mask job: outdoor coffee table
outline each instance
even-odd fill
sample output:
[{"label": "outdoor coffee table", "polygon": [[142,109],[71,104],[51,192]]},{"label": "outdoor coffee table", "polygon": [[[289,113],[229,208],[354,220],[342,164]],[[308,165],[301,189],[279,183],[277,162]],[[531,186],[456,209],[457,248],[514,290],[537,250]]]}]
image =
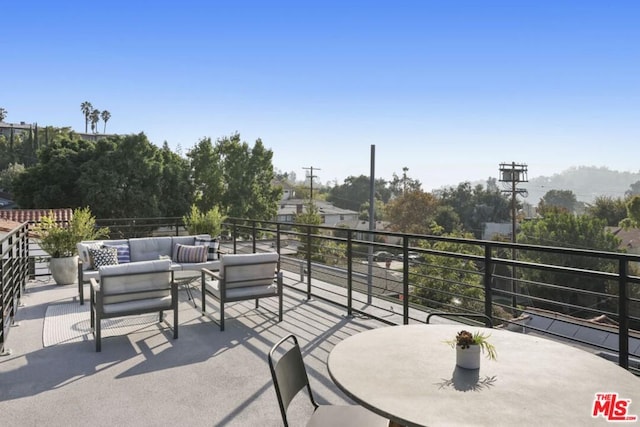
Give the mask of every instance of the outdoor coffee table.
[{"label": "outdoor coffee table", "polygon": [[200,281],[201,277],[201,271],[197,270],[179,270],[174,272],[174,281],[182,288],[186,290],[189,300],[193,302],[194,308],[198,308],[191,288],[194,285],[196,281]]},{"label": "outdoor coffee table", "polygon": [[[640,416],[640,379],[614,363],[583,350],[548,339],[504,330],[455,325],[409,325],[378,328],[354,335],[337,344],[330,353],[328,360],[329,373],[339,388],[356,402],[386,418],[405,426],[496,425],[608,425],[605,415],[606,399],[631,399],[624,416]],[[498,357],[495,362],[482,357],[480,370],[468,370],[455,367],[455,350],[444,341],[451,340],[462,328],[471,331],[482,330],[491,334],[490,341],[497,349]],[[597,405],[597,417],[592,417],[597,394],[602,394]]]}]

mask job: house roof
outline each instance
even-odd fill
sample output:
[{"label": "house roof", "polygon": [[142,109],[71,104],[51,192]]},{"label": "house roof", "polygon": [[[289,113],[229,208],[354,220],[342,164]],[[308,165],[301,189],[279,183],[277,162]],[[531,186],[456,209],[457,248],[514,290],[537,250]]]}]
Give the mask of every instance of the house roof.
[{"label": "house roof", "polygon": [[621,240],[620,249],[630,250],[635,249],[640,247],[640,229],[636,228],[627,228],[627,229],[620,227],[606,227],[606,229]]},{"label": "house roof", "polygon": [[[337,207],[328,202],[321,200],[314,200],[313,202],[321,215],[357,215],[358,212],[350,210]],[[306,205],[309,201],[305,199],[290,199],[280,203],[280,207],[279,214],[290,207],[293,207],[295,214],[295,206],[302,205]]]},{"label": "house roof", "polygon": [[3,232],[7,232],[11,231],[15,229],[21,225],[21,223],[13,221],[0,218],[0,233]]},{"label": "house roof", "polygon": [[70,208],[64,208],[62,209],[0,209],[0,219],[3,219],[20,223],[27,222],[39,222],[41,217],[53,214],[55,221],[69,221],[73,215],[73,210]]}]

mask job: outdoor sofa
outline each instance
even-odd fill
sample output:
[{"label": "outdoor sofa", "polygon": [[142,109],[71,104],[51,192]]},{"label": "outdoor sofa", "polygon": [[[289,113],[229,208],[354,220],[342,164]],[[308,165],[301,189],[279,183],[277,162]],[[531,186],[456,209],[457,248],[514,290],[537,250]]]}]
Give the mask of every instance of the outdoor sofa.
[{"label": "outdoor sofa", "polygon": [[171,236],[136,238],[114,240],[84,241],[77,244],[78,254],[78,284],[80,304],[84,304],[84,285],[92,279],[99,280],[99,267],[106,265],[123,264],[164,259],[171,260],[170,270],[174,272],[187,271],[199,272],[204,268],[217,271],[220,263],[215,252],[209,250],[210,237],[206,235],[192,236]]}]

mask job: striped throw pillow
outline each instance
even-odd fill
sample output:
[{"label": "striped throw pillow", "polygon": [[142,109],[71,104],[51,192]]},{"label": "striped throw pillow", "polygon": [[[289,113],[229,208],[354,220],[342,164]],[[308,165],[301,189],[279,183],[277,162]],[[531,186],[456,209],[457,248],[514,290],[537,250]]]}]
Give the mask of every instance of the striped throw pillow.
[{"label": "striped throw pillow", "polygon": [[199,263],[206,262],[207,260],[208,247],[200,245],[198,246],[191,246],[187,245],[177,244],[175,248],[176,252],[175,260],[179,263]]},{"label": "striped throw pillow", "polygon": [[130,261],[130,251],[128,243],[116,244],[109,244],[105,242],[104,247],[109,247],[116,248],[117,252],[118,264],[129,263]]}]

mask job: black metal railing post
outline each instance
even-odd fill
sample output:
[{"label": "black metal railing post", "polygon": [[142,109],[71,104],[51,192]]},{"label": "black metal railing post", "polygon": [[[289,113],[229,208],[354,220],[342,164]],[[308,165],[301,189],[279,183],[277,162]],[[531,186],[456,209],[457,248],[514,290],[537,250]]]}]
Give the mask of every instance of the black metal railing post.
[{"label": "black metal railing post", "polygon": [[[485,267],[484,275],[484,294],[485,299],[484,304],[485,315],[490,319],[493,319],[492,312],[492,289],[491,285],[492,281],[492,246],[488,242],[485,246],[484,261],[484,269]],[[485,326],[489,327],[490,325],[486,322]]]},{"label": "black metal railing post", "polygon": [[[281,255],[281,226],[279,222],[277,225],[276,223],[276,252]],[[281,257],[278,257],[277,267],[278,271],[280,271],[281,263]]]},{"label": "black metal railing post", "polygon": [[403,267],[403,324],[407,325],[409,322],[409,302],[410,298],[409,291],[409,281],[408,254],[408,244],[409,238],[407,235],[403,235],[403,254],[404,252]]},{"label": "black metal railing post", "polygon": [[619,365],[625,369],[629,369],[629,296],[627,283],[628,277],[628,262],[623,259],[619,259],[619,309],[618,307],[619,314],[619,348],[618,355]]},{"label": "black metal railing post", "polygon": [[237,252],[237,229],[237,225],[235,221],[234,220],[232,228],[233,250],[233,254],[236,254]]},{"label": "black metal railing post", "polygon": [[352,264],[353,260],[352,255],[352,232],[348,230],[347,237],[347,316],[353,316],[352,299],[352,289],[353,284],[352,280],[353,274],[353,268]]},{"label": "black metal railing post", "polygon": [[256,221],[252,221],[252,253],[256,253],[257,248],[256,235],[257,237],[256,225]]},{"label": "black metal railing post", "polygon": [[307,300],[310,300],[312,291],[311,286],[311,254],[312,248],[311,227],[306,225],[307,254],[306,252],[307,274]]}]

